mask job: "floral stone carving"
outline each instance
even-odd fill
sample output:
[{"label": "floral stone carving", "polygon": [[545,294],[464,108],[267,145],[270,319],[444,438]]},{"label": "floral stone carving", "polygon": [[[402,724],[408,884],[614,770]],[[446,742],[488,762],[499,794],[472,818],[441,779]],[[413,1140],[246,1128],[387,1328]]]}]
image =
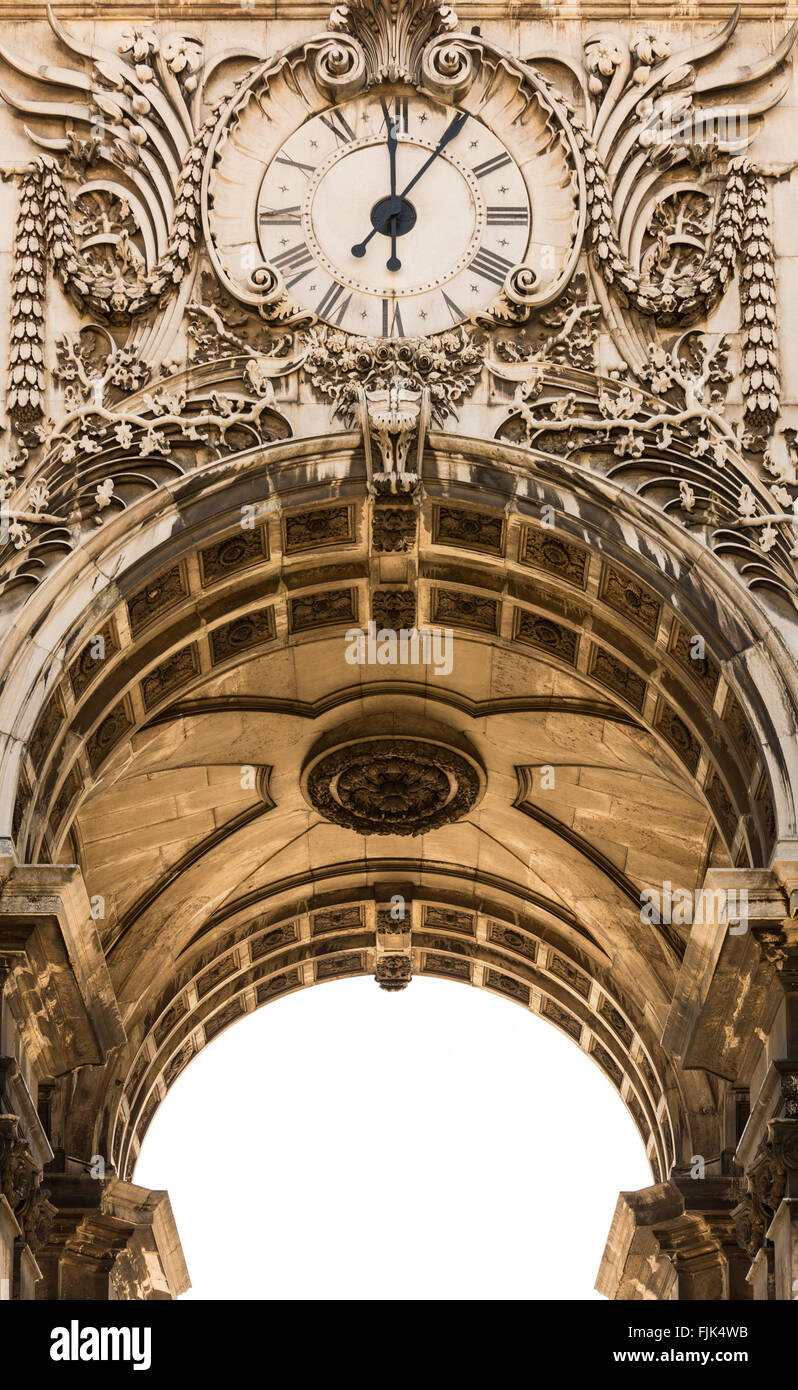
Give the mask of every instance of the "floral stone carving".
[{"label": "floral stone carving", "polygon": [[417,836],[461,819],[475,806],[482,789],[482,775],[476,759],[436,740],[401,737],[384,738],[364,738],[327,751],[314,760],[303,776],[305,794],[311,805],[329,821],[365,834]]}]

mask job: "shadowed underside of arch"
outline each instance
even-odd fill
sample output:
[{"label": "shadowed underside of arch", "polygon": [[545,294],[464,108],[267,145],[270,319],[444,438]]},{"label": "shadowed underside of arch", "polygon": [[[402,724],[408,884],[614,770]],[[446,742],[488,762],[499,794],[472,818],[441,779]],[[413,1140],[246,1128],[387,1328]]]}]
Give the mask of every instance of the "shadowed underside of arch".
[{"label": "shadowed underside of arch", "polygon": [[[689,965],[690,920],[644,919],[640,900],[669,886],[693,894],[711,873],[766,870],[778,837],[794,833],[779,702],[760,698],[764,668],[790,705],[776,637],[722,564],[616,487],[548,456],[432,435],[419,494],[372,497],[357,435],[279,444],[213,466],[177,485],[168,505],[139,502],[31,599],[41,615],[10,663],[38,668],[16,712],[18,739],[1,772],[15,806],[12,833],[19,862],[50,864],[66,883],[78,870],[95,916],[97,966],[112,988],[120,1029],[79,1074],[63,1123],[67,1153],[104,1156],[129,1181],[147,1127],[170,1085],[204,1046],[243,1015],[297,988],[364,973],[391,990],[424,973],[489,989],[559,1027],[602,1068],[635,1118],[657,1183],[687,1171],[696,1152],[719,1164],[729,1146],[727,1082],[662,1044],[676,987]],[[438,631],[439,646],[390,649],[380,631]]]}]

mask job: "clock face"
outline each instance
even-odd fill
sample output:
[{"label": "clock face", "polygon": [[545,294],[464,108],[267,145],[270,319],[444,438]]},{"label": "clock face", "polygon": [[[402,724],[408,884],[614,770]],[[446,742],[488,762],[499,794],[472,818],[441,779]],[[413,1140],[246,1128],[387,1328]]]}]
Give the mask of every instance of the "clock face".
[{"label": "clock face", "polygon": [[502,142],[475,117],[412,92],[402,96],[370,93],[311,118],[289,138],[269,164],[260,186],[256,210],[260,254],[280,271],[292,301],[345,332],[384,337],[418,336],[450,330],[495,299],[509,271],[523,259],[530,239],[530,204],[524,176]]}]

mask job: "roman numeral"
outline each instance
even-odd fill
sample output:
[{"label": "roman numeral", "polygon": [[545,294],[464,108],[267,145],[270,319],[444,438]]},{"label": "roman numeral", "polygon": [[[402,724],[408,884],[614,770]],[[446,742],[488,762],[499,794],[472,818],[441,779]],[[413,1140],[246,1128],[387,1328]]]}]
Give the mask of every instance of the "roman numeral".
[{"label": "roman numeral", "polygon": [[298,225],[300,221],[300,206],[295,206],[279,210],[261,209],[259,213],[259,219],[262,224],[269,226],[277,226]]},{"label": "roman numeral", "polygon": [[441,290],[443,298],[452,318],[453,324],[458,324],[468,316],[461,309],[445,292]]},{"label": "roman numeral", "polygon": [[383,298],[382,303],[382,337],[405,337],[401,316],[400,308],[396,301]]},{"label": "roman numeral", "polygon": [[470,264],[470,268],[482,277],[498,285],[502,285],[508,272],[512,269],[512,262],[501,256],[482,247],[477,253]]},{"label": "roman numeral", "polygon": [[355,133],[339,110],[335,109],[328,115],[322,115],[321,120],[331,131],[335,137],[338,144],[348,144],[356,139]]},{"label": "roman numeral", "polygon": [[384,124],[387,131],[393,130],[394,134],[407,134],[409,119],[409,102],[407,97],[402,98],[397,97],[394,102],[393,114],[391,113],[387,102],[384,98],[379,99],[383,112]]},{"label": "roman numeral", "polygon": [[510,156],[506,153],[495,156],[473,167],[474,174],[480,179],[511,163]]},{"label": "roman numeral", "polygon": [[296,160],[286,155],[280,155],[276,157],[274,162],[293,168],[297,169],[306,174],[306,177],[315,172],[316,166],[309,165]]},{"label": "roman numeral", "polygon": [[511,206],[505,207],[487,207],[487,225],[527,225],[529,220],[529,210],[525,207],[515,207]]},{"label": "roman numeral", "polygon": [[315,263],[311,253],[303,242],[296,246],[284,251],[273,257],[273,265],[283,274],[287,288],[291,288],[307,275],[314,267]]},{"label": "roman numeral", "polygon": [[[344,286],[334,280],[316,307],[316,313],[321,317],[330,319],[344,291]],[[337,326],[341,326],[342,321],[346,313],[352,298],[351,292],[340,306],[334,320]]]}]

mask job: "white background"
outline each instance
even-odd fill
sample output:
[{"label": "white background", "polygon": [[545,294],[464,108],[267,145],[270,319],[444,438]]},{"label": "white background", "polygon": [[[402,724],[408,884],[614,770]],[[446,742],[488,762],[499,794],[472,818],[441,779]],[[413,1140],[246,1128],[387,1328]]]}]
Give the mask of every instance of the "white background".
[{"label": "white background", "polygon": [[585,1054],[555,1028],[502,998],[452,982],[418,978],[402,993],[386,994],[369,978],[333,982],[277,1000],[235,1025],[201,1053],[175,1083],[147,1133],[133,1181],[169,1191],[193,1287],[186,1297],[213,1299],[437,1298],[590,1299],[619,1191],[649,1186],[653,1180],[637,1131],[614,1088]]}]

